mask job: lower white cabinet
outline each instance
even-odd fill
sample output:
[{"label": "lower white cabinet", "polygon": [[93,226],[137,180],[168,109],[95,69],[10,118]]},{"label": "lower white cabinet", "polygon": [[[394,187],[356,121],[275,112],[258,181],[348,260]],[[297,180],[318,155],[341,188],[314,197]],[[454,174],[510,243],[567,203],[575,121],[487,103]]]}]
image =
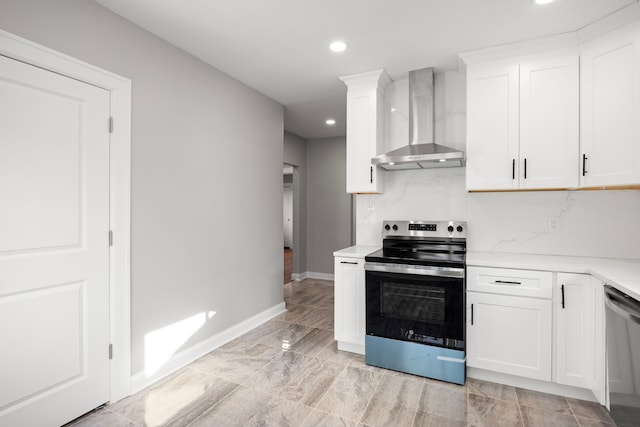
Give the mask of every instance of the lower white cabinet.
[{"label": "lower white cabinet", "polygon": [[598,400],[604,403],[604,355],[605,351],[602,288],[602,283],[590,275],[582,274],[558,273],[555,291],[556,339],[556,383],[582,388],[591,389]]},{"label": "lower white cabinet", "polygon": [[556,288],[555,310],[556,318],[556,348],[557,372],[556,381],[561,384],[569,385],[584,388],[590,388],[593,381],[595,323],[594,322],[594,294],[589,275],[559,273]]},{"label": "lower white cabinet", "polygon": [[476,368],[590,390],[602,405],[605,399],[605,335],[603,283],[591,275],[542,271],[468,266],[467,271],[467,366]]},{"label": "lower white cabinet", "polygon": [[334,336],[338,344],[338,348],[342,350],[364,354],[365,332],[365,283],[364,258],[341,257],[337,256],[334,259],[334,287],[335,291],[334,312]]},{"label": "lower white cabinet", "polygon": [[467,292],[467,366],[530,378],[547,381],[551,381],[552,341],[552,300],[473,292]]}]

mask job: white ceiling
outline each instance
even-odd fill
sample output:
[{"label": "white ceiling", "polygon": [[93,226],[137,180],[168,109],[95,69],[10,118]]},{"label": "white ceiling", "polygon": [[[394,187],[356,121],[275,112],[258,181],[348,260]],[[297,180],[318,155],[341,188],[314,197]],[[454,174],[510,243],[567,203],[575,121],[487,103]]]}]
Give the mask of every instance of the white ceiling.
[{"label": "white ceiling", "polygon": [[[639,0],[558,0],[550,5],[536,6],[529,0],[216,0],[95,0],[101,4],[142,27],[272,98],[285,106],[285,129],[306,139],[314,139],[344,135],[346,114],[345,95],[347,87],[336,77],[385,67],[394,80],[405,78],[409,70],[432,66],[438,71],[455,69],[457,53],[576,30]],[[338,54],[329,51],[328,44],[337,38],[348,43],[348,50]],[[331,117],[338,121],[334,127],[325,126],[324,121]]]}]

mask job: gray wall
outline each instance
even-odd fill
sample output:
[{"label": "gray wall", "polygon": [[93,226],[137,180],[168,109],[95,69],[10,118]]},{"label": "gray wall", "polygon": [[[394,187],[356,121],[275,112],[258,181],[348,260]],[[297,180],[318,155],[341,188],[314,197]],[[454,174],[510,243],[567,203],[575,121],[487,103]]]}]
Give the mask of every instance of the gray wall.
[{"label": "gray wall", "polygon": [[215,315],[186,341],[182,348],[195,344],[283,301],[282,212],[283,109],[281,105],[112,13],[91,0],[1,0],[0,5],[0,28],[118,74],[132,79],[132,374],[144,370],[144,338],[146,334],[204,312],[215,311]]},{"label": "gray wall", "polygon": [[308,223],[307,234],[307,270],[311,272],[333,274],[333,252],[352,245],[352,234],[351,195],[346,193],[346,139],[342,137],[313,140],[307,141],[307,219]]},{"label": "gray wall", "polygon": [[294,220],[293,229],[293,253],[292,272],[296,274],[301,274],[306,271],[307,261],[307,180],[307,141],[296,135],[285,131],[284,138],[283,159],[284,163],[295,166],[293,176],[293,216]]}]

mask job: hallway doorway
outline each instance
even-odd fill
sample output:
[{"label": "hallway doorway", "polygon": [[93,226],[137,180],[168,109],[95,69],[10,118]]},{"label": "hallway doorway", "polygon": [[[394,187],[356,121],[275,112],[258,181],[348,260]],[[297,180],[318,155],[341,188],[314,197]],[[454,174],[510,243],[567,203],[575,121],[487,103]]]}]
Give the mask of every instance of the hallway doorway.
[{"label": "hallway doorway", "polygon": [[283,166],[283,242],[284,252],[283,256],[284,264],[284,285],[292,281],[291,277],[293,268],[293,224],[294,220],[293,211],[293,166],[285,164]]}]

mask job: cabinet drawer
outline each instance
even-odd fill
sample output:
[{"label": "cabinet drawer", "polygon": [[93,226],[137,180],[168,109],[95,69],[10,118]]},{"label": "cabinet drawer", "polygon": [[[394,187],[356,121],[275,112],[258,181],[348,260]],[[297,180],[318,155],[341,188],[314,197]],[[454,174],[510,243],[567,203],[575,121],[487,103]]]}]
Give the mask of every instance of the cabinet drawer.
[{"label": "cabinet drawer", "polygon": [[494,268],[469,266],[467,269],[467,290],[479,292],[552,299],[552,273],[544,271]]}]

